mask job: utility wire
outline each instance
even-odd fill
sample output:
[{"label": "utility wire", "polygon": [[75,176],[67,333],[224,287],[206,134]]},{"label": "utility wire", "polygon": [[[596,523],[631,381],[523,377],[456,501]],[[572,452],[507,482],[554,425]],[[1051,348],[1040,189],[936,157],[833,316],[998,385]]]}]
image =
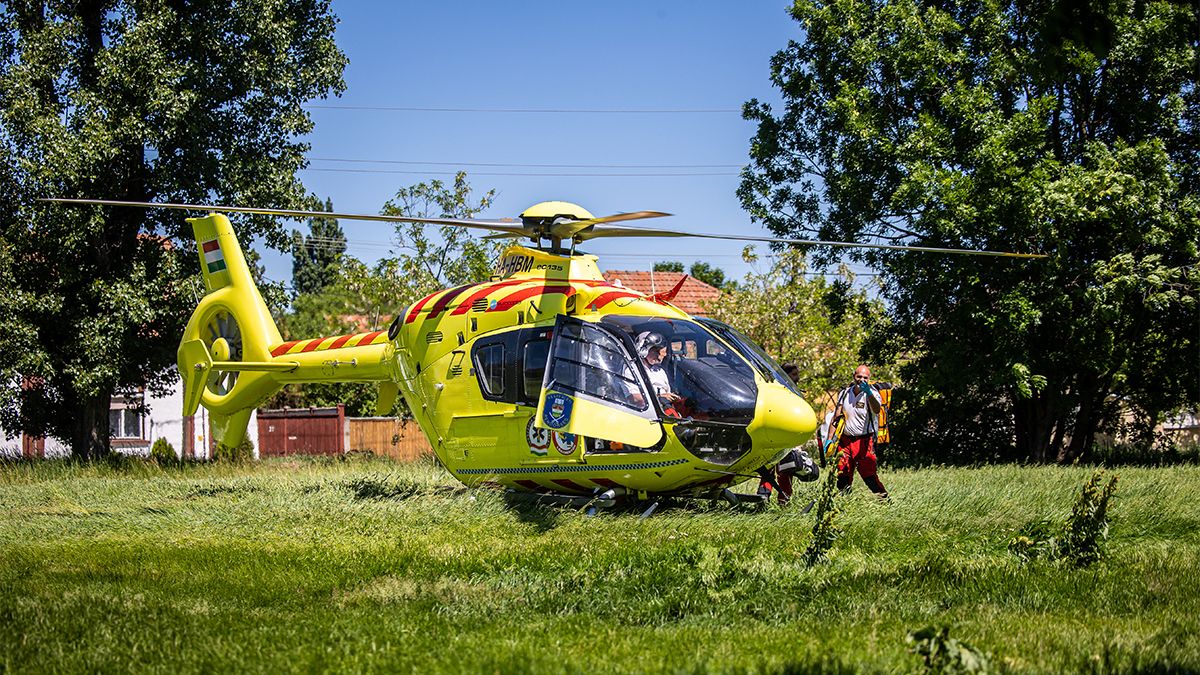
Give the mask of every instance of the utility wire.
[{"label": "utility wire", "polygon": [[[478,176],[537,177],[695,177],[718,176],[737,176],[739,172],[697,172],[675,173],[542,173],[524,172],[520,173],[506,172],[476,172],[471,175]],[[309,167],[300,170],[305,171],[347,173],[391,174],[456,176],[458,172],[414,171],[410,171],[379,169],[350,169],[316,168]]]},{"label": "utility wire", "polygon": [[308,157],[309,161],[373,164],[421,165],[434,166],[468,166],[491,167],[534,168],[594,168],[617,169],[689,169],[712,168],[731,168],[740,169],[742,165],[736,164],[668,164],[664,165],[634,164],[536,164],[510,163],[456,162],[413,161],[312,157]]},{"label": "utility wire", "polygon": [[556,108],[539,108],[427,107],[373,106],[349,105],[311,104],[304,107],[312,109],[359,111],[412,112],[492,113],[515,114],[720,114],[741,113],[741,108],[672,108],[650,109],[578,109]]}]

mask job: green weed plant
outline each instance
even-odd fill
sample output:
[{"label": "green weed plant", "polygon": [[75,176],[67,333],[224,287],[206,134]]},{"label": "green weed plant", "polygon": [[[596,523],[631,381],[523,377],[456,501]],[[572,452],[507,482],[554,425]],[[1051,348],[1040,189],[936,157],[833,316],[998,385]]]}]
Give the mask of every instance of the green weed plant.
[{"label": "green weed plant", "polygon": [[910,645],[909,651],[922,659],[922,673],[933,673],[951,675],[982,675],[992,672],[989,657],[965,642],[949,636],[949,628],[929,626],[909,633],[906,637],[906,643]]},{"label": "green weed plant", "polygon": [[1105,541],[1108,535],[1108,504],[1116,489],[1117,477],[1113,476],[1102,486],[1104,471],[1096,470],[1084,485],[1074,502],[1070,516],[1059,527],[1050,519],[1043,518],[1026,523],[1009,543],[1009,550],[1024,561],[1040,559],[1055,561],[1062,560],[1079,567],[1086,567],[1098,561],[1103,557]]},{"label": "green weed plant", "polygon": [[806,566],[811,567],[828,559],[829,552],[841,534],[841,530],[836,521],[838,510],[835,504],[837,493],[837,470],[832,466],[826,470],[817,500],[814,523],[811,532],[811,540],[802,557]]}]

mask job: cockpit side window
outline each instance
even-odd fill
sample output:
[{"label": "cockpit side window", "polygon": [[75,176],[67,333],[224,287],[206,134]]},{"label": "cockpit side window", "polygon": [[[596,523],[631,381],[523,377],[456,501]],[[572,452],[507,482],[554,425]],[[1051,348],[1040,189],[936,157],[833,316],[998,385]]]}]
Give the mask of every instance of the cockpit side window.
[{"label": "cockpit side window", "polygon": [[618,329],[635,341],[641,335],[654,334],[661,336],[669,347],[667,358],[660,364],[650,364],[642,354],[640,368],[645,369],[656,389],[666,389],[670,394],[663,408],[671,408],[668,416],[718,422],[746,423],[753,417],[757,395],[754,373],[746,359],[724,346],[719,338],[694,321],[656,317],[609,315],[602,320],[603,324]]}]

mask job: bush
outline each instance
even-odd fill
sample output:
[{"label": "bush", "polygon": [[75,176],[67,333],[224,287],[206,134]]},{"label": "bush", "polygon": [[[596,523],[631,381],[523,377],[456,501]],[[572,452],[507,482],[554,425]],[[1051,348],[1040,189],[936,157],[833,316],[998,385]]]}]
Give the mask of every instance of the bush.
[{"label": "bush", "polygon": [[834,506],[834,499],[837,494],[837,481],[838,473],[835,466],[826,470],[826,477],[817,500],[817,505],[814,525],[812,531],[812,540],[804,552],[802,557],[806,565],[810,567],[826,559],[828,552],[841,534],[841,528],[834,522],[839,510]]},{"label": "bush", "polygon": [[223,443],[218,443],[213,454],[213,459],[216,461],[228,462],[237,464],[246,463],[254,459],[254,445],[248,437],[243,439],[241,443],[234,448]]},{"label": "bush", "polygon": [[930,626],[907,634],[906,641],[910,646],[909,652],[923,658],[923,673],[990,673],[990,664],[987,656],[967,643],[950,637],[948,627],[936,628]]},{"label": "bush", "polygon": [[1108,531],[1107,506],[1116,489],[1117,477],[1113,476],[1102,488],[1103,470],[1097,470],[1086,483],[1074,503],[1071,514],[1057,531],[1051,521],[1043,519],[1027,523],[1008,544],[1009,551],[1026,561],[1040,558],[1050,560],[1065,560],[1084,568],[1103,557],[1103,543]]},{"label": "bush", "polygon": [[163,437],[159,437],[154,442],[150,450],[150,458],[161,465],[167,465],[177,463],[179,458],[173,445]]}]

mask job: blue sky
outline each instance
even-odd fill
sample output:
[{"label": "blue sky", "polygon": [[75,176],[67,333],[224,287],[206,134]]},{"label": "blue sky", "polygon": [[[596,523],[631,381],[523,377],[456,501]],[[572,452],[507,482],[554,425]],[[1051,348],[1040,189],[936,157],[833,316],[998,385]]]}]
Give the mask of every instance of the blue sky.
[{"label": "blue sky", "polygon": [[[333,201],[338,211],[374,213],[402,186],[436,178],[447,180],[461,167],[476,190],[497,189],[497,198],[487,217],[514,217],[533,203],[555,199],[576,202],[596,215],[647,209],[676,214],[654,224],[693,231],[768,234],[750,221],[734,195],[754,127],[737,112],[748,99],[779,100],[769,81],[769,58],[800,33],[781,1],[558,2],[333,2],[341,21],[335,39],[350,61],[345,73],[347,88],[340,99],[313,102],[310,168],[300,175],[310,190]],[[739,278],[746,271],[737,242],[632,239],[589,242],[588,251],[600,254],[602,268],[647,270],[657,259],[707,260]],[[391,229],[385,225],[343,221],[352,254],[367,261],[387,254]],[[713,113],[522,113],[493,111],[513,108],[586,110],[727,110]],[[319,106],[462,108],[494,112],[449,112],[342,109]],[[290,258],[267,254],[268,276],[290,280]],[[579,165],[574,167],[474,166],[470,164]],[[563,174],[667,174],[721,174],[717,175],[655,176]]]}]

